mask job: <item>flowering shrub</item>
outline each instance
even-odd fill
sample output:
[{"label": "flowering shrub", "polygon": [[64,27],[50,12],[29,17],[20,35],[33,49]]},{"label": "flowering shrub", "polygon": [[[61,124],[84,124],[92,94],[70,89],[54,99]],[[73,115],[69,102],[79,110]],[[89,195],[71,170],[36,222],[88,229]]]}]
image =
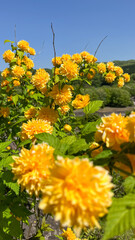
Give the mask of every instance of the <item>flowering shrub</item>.
[{"label": "flowering shrub", "polygon": [[[1,125],[0,134],[0,202],[1,206],[0,215],[0,239],[23,239],[23,232],[21,227],[23,222],[28,223],[28,219],[31,212],[28,206],[35,207],[35,214],[37,214],[37,204],[44,214],[51,214],[55,219],[60,221],[62,227],[67,228],[58,238],[70,240],[81,239],[81,232],[89,228],[100,228],[100,218],[107,217],[105,231],[103,240],[106,240],[122,233],[132,227],[135,227],[135,214],[134,210],[135,198],[135,181],[134,177],[135,169],[135,111],[126,117],[113,113],[109,116],[105,116],[100,119],[89,121],[94,113],[102,106],[103,101],[95,99],[93,102],[89,94],[82,94],[81,87],[85,83],[90,85],[96,74],[102,75],[106,82],[110,83],[117,81],[118,87],[122,87],[125,84],[130,81],[130,77],[127,73],[123,73],[123,69],[115,65],[111,62],[106,63],[97,63],[97,58],[86,51],[72,55],[64,54],[60,58],[59,56],[52,59],[52,78],[45,69],[33,70],[34,63],[30,57],[36,54],[35,50],[31,47],[27,41],[21,39],[15,47],[11,41],[11,50],[4,51],[3,58],[8,65],[1,74],[2,80],[1,84],[0,105],[0,119]],[[125,193],[124,197],[119,199],[113,198],[115,187],[112,176],[114,170],[123,176]],[[44,219],[39,222],[39,216],[36,215],[37,232],[33,237],[43,239],[44,232],[48,229]],[[82,109],[84,117],[76,117],[75,112],[76,109]],[[74,232],[70,229],[73,228]]]}]

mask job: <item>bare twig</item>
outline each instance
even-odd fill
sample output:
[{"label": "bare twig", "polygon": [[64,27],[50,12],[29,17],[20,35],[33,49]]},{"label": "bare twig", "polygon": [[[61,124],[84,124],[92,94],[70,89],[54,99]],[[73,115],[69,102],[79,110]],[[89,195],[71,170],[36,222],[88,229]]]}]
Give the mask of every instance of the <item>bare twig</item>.
[{"label": "bare twig", "polygon": [[[52,22],[51,24],[51,28],[53,35],[53,45],[54,55],[55,67],[56,65],[56,55],[55,42],[55,33],[54,32]],[[55,68],[54,70],[54,80],[55,78]]]},{"label": "bare twig", "polygon": [[99,48],[102,43],[108,36],[108,35],[104,37],[100,42],[94,54],[95,57],[96,55],[96,54]]}]

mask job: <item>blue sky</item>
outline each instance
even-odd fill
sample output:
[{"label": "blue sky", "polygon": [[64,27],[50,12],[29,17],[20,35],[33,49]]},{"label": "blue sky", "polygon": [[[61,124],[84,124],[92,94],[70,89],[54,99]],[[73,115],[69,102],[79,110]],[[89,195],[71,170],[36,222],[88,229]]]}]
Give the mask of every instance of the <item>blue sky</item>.
[{"label": "blue sky", "polygon": [[34,59],[35,68],[52,68],[51,60],[53,57],[53,50],[51,24],[52,21],[55,34],[55,44],[57,57],[65,53],[71,54],[78,53],[85,50],[93,54],[101,40],[107,35],[108,35],[100,47],[96,56],[100,62],[104,61],[123,60],[135,59],[135,0],[81,0],[69,0],[65,1],[59,0],[13,0],[15,1],[7,0],[5,1],[1,1],[0,28],[1,33],[0,40],[0,70],[2,70],[9,65],[5,64],[2,58],[3,51],[10,49],[10,44],[8,43],[4,44],[4,40],[7,39],[14,41],[15,37],[14,34],[15,24],[16,26],[16,35],[17,41],[24,40],[28,41],[31,47],[35,48],[37,55]]}]

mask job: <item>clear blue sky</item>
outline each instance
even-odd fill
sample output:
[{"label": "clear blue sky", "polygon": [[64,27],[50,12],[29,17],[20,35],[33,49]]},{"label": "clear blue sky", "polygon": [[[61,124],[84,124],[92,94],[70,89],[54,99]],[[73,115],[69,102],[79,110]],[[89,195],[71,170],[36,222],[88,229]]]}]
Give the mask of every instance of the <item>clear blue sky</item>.
[{"label": "clear blue sky", "polygon": [[[10,44],[8,43],[4,44],[4,40],[7,39],[14,41],[14,27],[16,23],[16,35],[17,41],[24,40],[28,41],[31,47],[35,48],[37,53],[41,51],[41,53],[34,58],[35,68],[52,68],[51,60],[53,56],[53,47],[52,40],[51,21],[55,32],[55,44],[57,56],[60,56],[65,53],[72,54],[86,50],[93,55],[100,41],[107,35],[109,35],[102,44],[97,53],[98,61],[124,60],[135,59],[135,0],[81,0],[12,0],[6,0],[0,2],[0,30],[1,34],[0,41],[0,71],[7,67],[2,58],[3,51],[10,49]],[[44,41],[43,49],[42,46]]]}]

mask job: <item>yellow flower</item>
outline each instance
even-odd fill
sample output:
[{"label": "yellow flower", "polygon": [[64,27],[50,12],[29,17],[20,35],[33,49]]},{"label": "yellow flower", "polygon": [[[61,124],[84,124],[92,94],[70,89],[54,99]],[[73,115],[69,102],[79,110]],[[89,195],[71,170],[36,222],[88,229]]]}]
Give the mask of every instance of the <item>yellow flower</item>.
[{"label": "yellow flower", "polygon": [[52,59],[53,66],[57,67],[55,66],[60,65],[62,64],[62,62],[61,57],[57,57]]},{"label": "yellow flower", "polygon": [[96,167],[87,159],[80,159],[77,157],[73,159],[59,157],[54,166],[51,170],[50,177],[45,183],[43,190],[43,198],[39,204],[39,208],[43,210],[45,214],[46,213],[52,213],[54,216],[56,221],[60,221],[63,227],[67,226],[69,227],[73,226],[75,232],[80,232],[82,228],[90,226],[91,227],[100,227],[98,220],[99,217],[103,217],[108,211],[107,209],[111,204],[111,199],[114,194],[110,191],[113,186],[111,182],[111,176],[109,176],[108,171],[101,167]]},{"label": "yellow flower", "polygon": [[69,105],[64,105],[58,108],[63,115],[65,115],[68,111],[69,113],[70,108]]},{"label": "yellow flower", "polygon": [[115,73],[109,72],[108,72],[105,77],[106,82],[111,83],[114,81],[116,77]]},{"label": "yellow flower", "polygon": [[102,119],[102,123],[98,126],[97,127],[97,131],[95,135],[95,141],[98,142],[102,141],[107,144],[105,145],[108,147],[115,150],[120,150],[120,145],[125,142],[128,142],[129,140],[129,133],[127,129],[126,130],[127,119],[128,118],[126,118],[120,114],[118,115],[114,113],[113,112],[110,116],[106,116],[101,118]]},{"label": "yellow flower", "polygon": [[28,71],[27,70],[26,75],[27,77],[31,78],[32,74],[32,72]]},{"label": "yellow flower", "polygon": [[130,80],[130,75],[127,73],[126,73],[122,75],[124,77],[124,81],[127,82],[131,81]]},{"label": "yellow flower", "polygon": [[121,67],[117,66],[115,66],[114,69],[116,76],[121,76],[123,73],[123,69]]},{"label": "yellow flower", "polygon": [[113,62],[109,62],[108,61],[107,66],[108,71],[114,71],[114,63]]},{"label": "yellow flower", "polygon": [[1,107],[0,110],[0,118],[2,115],[5,119],[6,118],[8,117],[10,113],[10,109],[7,107]]},{"label": "yellow flower", "polygon": [[88,55],[85,57],[85,61],[88,63],[94,64],[97,60],[97,58],[92,55]]},{"label": "yellow flower", "polygon": [[20,77],[21,78],[25,73],[24,69],[21,67],[16,65],[12,67],[12,75],[15,77]]},{"label": "yellow flower", "polygon": [[55,75],[59,75],[60,73],[59,68],[55,68]]},{"label": "yellow flower", "polygon": [[30,119],[27,123],[23,123],[22,127],[21,136],[21,140],[31,139],[33,140],[35,139],[34,134],[36,134],[46,132],[51,134],[53,130],[53,128],[48,121],[43,120],[39,119],[32,119],[30,122]]},{"label": "yellow flower", "polygon": [[15,87],[20,86],[20,81],[14,80],[13,83]]},{"label": "yellow flower", "polygon": [[93,158],[97,156],[97,155],[103,151],[103,147],[98,144],[99,143],[93,142],[90,146],[90,150],[92,151],[91,154],[92,159]]},{"label": "yellow flower", "polygon": [[129,138],[130,142],[135,142],[135,112],[133,112],[125,119],[127,119],[127,123],[126,128],[128,131],[130,135]]},{"label": "yellow flower", "polygon": [[32,107],[29,108],[24,114],[24,116],[28,119],[34,118],[37,112],[36,108],[32,106]]},{"label": "yellow flower", "polygon": [[53,98],[54,100],[54,104],[57,105],[62,106],[60,105],[65,105],[70,102],[71,102],[72,95],[71,88],[72,90],[72,86],[68,85],[63,85],[65,86],[61,89],[60,90],[58,85],[54,85],[51,92],[47,95]]},{"label": "yellow flower", "polygon": [[31,80],[32,84],[38,89],[36,90],[40,90],[43,94],[44,93],[47,91],[47,85],[46,85],[50,79],[50,77],[49,73],[48,73],[43,69],[40,69],[36,70],[35,76],[34,74]]},{"label": "yellow flower", "polygon": [[64,127],[64,131],[67,132],[71,132],[72,128],[69,124],[65,124]]},{"label": "yellow flower", "polygon": [[11,61],[12,59],[13,61],[15,54],[10,50],[6,50],[8,51],[5,51],[3,55],[3,60],[4,58],[5,62],[10,63]]},{"label": "yellow flower", "polygon": [[28,70],[29,69],[30,69],[34,67],[34,65],[33,61],[26,56],[24,56],[22,60],[22,62],[24,62]]},{"label": "yellow flower", "polygon": [[68,54],[63,54],[61,58],[61,59],[62,62],[66,61],[71,60],[71,56]]},{"label": "yellow flower", "polygon": [[14,178],[17,179],[18,184],[21,184],[22,190],[26,189],[30,195],[35,194],[37,197],[42,188],[42,181],[47,179],[49,176],[49,168],[53,166],[54,162],[54,157],[53,155],[54,149],[46,143],[41,143],[43,144],[33,145],[30,150],[23,148],[20,153],[19,156],[13,156],[14,161],[15,162],[11,164],[12,168],[12,172],[14,173]]},{"label": "yellow flower", "polygon": [[12,148],[9,146],[5,149],[10,150]]},{"label": "yellow flower", "polygon": [[72,61],[78,64],[80,64],[82,62],[82,58],[80,54],[76,53],[77,54],[73,54],[72,57]]},{"label": "yellow flower", "polygon": [[120,77],[118,81],[118,87],[123,87],[124,85],[124,78],[122,77]]},{"label": "yellow flower", "polygon": [[79,94],[75,96],[77,97],[72,101],[72,106],[76,109],[81,109],[88,105],[90,100],[90,98],[88,94],[84,95]]},{"label": "yellow flower", "polygon": [[64,61],[64,62],[61,66],[59,70],[60,74],[63,76],[67,77],[68,80],[72,80],[70,79],[77,77],[79,73],[78,69],[78,65],[70,60],[66,60],[68,61]]},{"label": "yellow flower", "polygon": [[29,43],[27,41],[23,40],[19,41],[17,45],[18,45],[18,49],[19,48],[22,50],[27,52],[29,48]]},{"label": "yellow flower", "polygon": [[99,73],[102,74],[106,72],[106,65],[104,63],[100,63],[97,65]]},{"label": "yellow flower", "polygon": [[27,51],[30,55],[35,55],[36,53],[34,48],[29,47]]},{"label": "yellow flower", "polygon": [[6,70],[5,68],[1,74],[2,77],[5,78],[10,74],[10,71],[7,67]]},{"label": "yellow flower", "polygon": [[18,56],[17,58],[17,62],[16,60],[17,65],[21,66],[22,61]]},{"label": "yellow flower", "polygon": [[84,59],[85,59],[89,56],[91,55],[86,51],[84,51],[80,53],[81,57]]},{"label": "yellow flower", "polygon": [[9,83],[9,81],[5,80],[4,79],[1,83],[1,87],[4,87],[8,85]]},{"label": "yellow flower", "polygon": [[76,240],[76,236],[71,229],[72,228],[67,228],[67,230],[63,230],[63,233],[61,235],[64,237],[66,237],[66,240]]},{"label": "yellow flower", "polygon": [[91,68],[89,71],[91,72],[88,72],[87,77],[89,80],[93,79],[96,73],[96,71],[95,70]]},{"label": "yellow flower", "polygon": [[52,124],[53,124],[57,121],[58,117],[58,111],[54,110],[55,109],[50,108],[50,106],[46,107],[42,107],[38,112],[38,118],[44,120],[45,120],[51,123]]}]

